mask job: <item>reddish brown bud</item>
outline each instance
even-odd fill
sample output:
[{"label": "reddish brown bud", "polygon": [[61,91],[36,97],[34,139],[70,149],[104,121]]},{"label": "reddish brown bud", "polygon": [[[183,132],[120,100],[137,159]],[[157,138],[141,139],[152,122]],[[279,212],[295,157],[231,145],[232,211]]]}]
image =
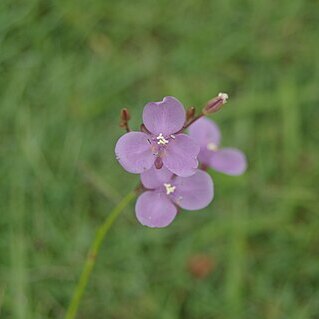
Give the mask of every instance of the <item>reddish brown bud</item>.
[{"label": "reddish brown bud", "polygon": [[195,115],[195,111],[196,111],[194,107],[189,107],[186,112],[186,122],[187,122],[193,119]]},{"label": "reddish brown bud", "polygon": [[131,118],[129,112],[127,108],[123,108],[121,111],[121,120],[124,122],[128,122]]},{"label": "reddish brown bud", "polygon": [[131,117],[130,116],[129,112],[127,108],[123,108],[121,111],[120,116],[120,127],[125,128],[128,133],[130,130],[129,125],[128,123]]},{"label": "reddish brown bud", "polygon": [[146,133],[147,134],[151,134],[143,123],[142,125],[141,123],[140,127],[140,131]]},{"label": "reddish brown bud", "polygon": [[220,110],[225,103],[227,102],[228,96],[226,93],[219,93],[217,97],[214,98],[207,102],[206,106],[203,109],[203,114],[206,115],[214,113]]},{"label": "reddish brown bud", "polygon": [[154,164],[156,168],[157,169],[161,169],[163,166],[163,162],[161,158],[159,157],[157,157],[154,163]]}]

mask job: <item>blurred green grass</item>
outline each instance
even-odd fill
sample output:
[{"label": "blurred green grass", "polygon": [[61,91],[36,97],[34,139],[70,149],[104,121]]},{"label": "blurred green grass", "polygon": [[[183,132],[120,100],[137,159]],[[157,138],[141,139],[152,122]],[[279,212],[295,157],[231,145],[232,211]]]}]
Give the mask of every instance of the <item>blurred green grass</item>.
[{"label": "blurred green grass", "polygon": [[[249,159],[249,171],[242,177],[232,178],[211,171],[217,192],[213,203],[206,211],[184,213],[168,229],[152,230],[144,228],[135,221],[133,205],[121,216],[104,245],[77,318],[142,318],[186,319],[233,318],[302,319],[319,317],[319,286],[318,141],[319,26],[317,1],[286,0],[278,1],[227,0],[141,1],[87,1],[1,0],[0,7],[0,156],[1,161],[0,224],[0,318],[41,319],[63,317],[95,230],[118,200],[137,184],[137,177],[124,172],[114,159],[114,144],[122,133],[118,126],[118,113],[123,106],[129,107],[133,116],[132,126],[140,125],[142,107],[146,102],[159,100],[166,95],[176,96],[186,105],[200,105],[221,91],[229,92],[231,98],[225,109],[214,117],[224,132],[223,143],[244,149]],[[188,260],[199,254],[206,254],[215,264],[213,272],[203,280],[194,278],[188,271]]]}]

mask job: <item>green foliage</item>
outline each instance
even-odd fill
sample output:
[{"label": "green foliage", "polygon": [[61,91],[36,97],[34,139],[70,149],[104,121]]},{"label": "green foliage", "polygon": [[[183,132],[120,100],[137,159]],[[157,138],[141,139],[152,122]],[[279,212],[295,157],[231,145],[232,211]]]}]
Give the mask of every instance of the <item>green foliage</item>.
[{"label": "green foliage", "polygon": [[[2,0],[0,4],[0,186],[0,230],[0,318],[42,319],[63,317],[95,230],[115,204],[138,183],[138,178],[123,171],[114,158],[114,144],[122,132],[118,127],[118,111],[125,106],[130,108],[133,117],[131,125],[138,129],[143,104],[172,94],[186,104],[199,106],[222,90],[230,94],[230,101],[214,118],[224,131],[224,145],[237,146],[245,151],[249,159],[249,170],[244,176],[234,178],[211,172],[215,182],[216,193],[214,202],[208,209],[198,212],[183,212],[169,228],[160,230],[145,229],[135,221],[133,205],[124,212],[105,242],[77,318],[168,319],[221,319],[226,318],[307,319],[319,317],[319,243],[318,184],[319,172],[318,129],[319,37],[318,2],[309,0],[255,1],[251,0],[117,1],[96,0],[92,1]],[[189,258],[203,253],[214,261],[214,270],[204,279],[195,279],[188,270]]]}]

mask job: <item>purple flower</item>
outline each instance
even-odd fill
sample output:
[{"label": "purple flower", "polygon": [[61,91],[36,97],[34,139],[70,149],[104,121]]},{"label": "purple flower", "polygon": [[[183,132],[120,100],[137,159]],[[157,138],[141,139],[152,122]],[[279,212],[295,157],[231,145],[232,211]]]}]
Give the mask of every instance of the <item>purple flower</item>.
[{"label": "purple flower", "polygon": [[217,171],[231,175],[238,175],[243,174],[247,167],[247,163],[245,155],[240,150],[233,148],[219,148],[221,137],[220,131],[217,125],[212,121],[206,118],[201,118],[189,127],[189,133],[191,137],[200,144],[201,148],[197,159],[204,165],[212,168]]},{"label": "purple flower", "polygon": [[118,160],[125,170],[132,173],[142,173],[148,170],[155,164],[157,168],[164,166],[171,172],[179,176],[187,177],[195,173],[198,163],[197,158],[200,148],[198,144],[191,138],[185,134],[180,133],[185,123],[186,117],[185,111],[183,106],[178,100],[173,97],[166,97],[160,102],[151,102],[146,105],[143,112],[143,121],[147,132],[130,132],[122,136],[118,141],[115,148],[115,152]]},{"label": "purple flower", "polygon": [[178,211],[177,206],[189,210],[196,210],[204,208],[212,201],[214,193],[213,183],[211,177],[205,172],[201,170],[197,170],[192,176],[186,177],[179,177],[174,175],[167,169],[163,167],[159,170],[153,167],[149,170],[141,174],[141,179],[142,183],[148,190],[141,194],[137,200],[135,209],[137,218],[141,224],[149,227],[158,228],[168,226],[174,219]]}]

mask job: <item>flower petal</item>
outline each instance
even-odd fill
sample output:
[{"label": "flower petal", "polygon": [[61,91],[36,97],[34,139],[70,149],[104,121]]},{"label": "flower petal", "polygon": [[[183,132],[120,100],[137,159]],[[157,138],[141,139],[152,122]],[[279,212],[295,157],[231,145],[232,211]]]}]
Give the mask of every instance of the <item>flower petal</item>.
[{"label": "flower petal", "polygon": [[214,152],[211,158],[210,162],[210,166],[217,171],[230,175],[241,175],[245,171],[247,167],[247,163],[246,156],[240,150],[232,148],[224,148]]},{"label": "flower petal", "polygon": [[200,146],[190,137],[185,134],[179,134],[167,144],[165,156],[163,157],[163,161],[164,165],[172,172],[177,175],[185,177],[190,176],[194,174],[198,166],[197,156],[198,156],[200,150]]},{"label": "flower petal", "polygon": [[189,177],[184,178],[182,177],[177,177],[174,181],[174,185],[176,188],[172,198],[178,206],[188,210],[196,210],[201,209],[207,206],[213,200],[214,194],[214,187],[212,179],[209,174],[201,170],[197,170],[195,174]]},{"label": "flower petal", "polygon": [[206,147],[201,147],[198,157],[198,161],[202,164],[207,165],[205,166],[210,166],[212,156],[215,151],[210,150]]},{"label": "flower petal", "polygon": [[182,128],[184,124],[186,119],[186,115],[185,110],[182,104],[176,98],[168,96],[163,99],[163,101],[157,102],[152,102],[147,104],[144,109],[143,114],[143,122],[146,127],[152,134],[157,135],[161,133],[165,136],[168,136],[177,132]]},{"label": "flower petal", "polygon": [[136,212],[136,216],[139,222],[143,225],[154,228],[159,228],[168,226],[174,219],[177,213],[177,208],[168,198],[164,193],[153,191],[147,191],[138,197],[135,208]]},{"label": "flower petal", "polygon": [[149,136],[147,134],[140,132],[129,132],[121,137],[118,141],[115,148],[116,157],[125,170],[131,173],[141,173],[151,168],[154,163],[155,158],[151,150],[150,144],[148,140]]},{"label": "flower petal", "polygon": [[217,146],[219,146],[221,138],[221,134],[218,126],[212,121],[204,117],[199,119],[195,122],[189,127],[189,133],[192,138],[203,147],[205,147],[206,148],[209,143],[213,144]]},{"label": "flower petal", "polygon": [[173,173],[163,166],[161,169],[157,169],[153,166],[152,168],[146,171],[141,174],[141,181],[144,186],[145,187],[149,189],[153,189],[157,188],[170,181],[173,175]]}]

